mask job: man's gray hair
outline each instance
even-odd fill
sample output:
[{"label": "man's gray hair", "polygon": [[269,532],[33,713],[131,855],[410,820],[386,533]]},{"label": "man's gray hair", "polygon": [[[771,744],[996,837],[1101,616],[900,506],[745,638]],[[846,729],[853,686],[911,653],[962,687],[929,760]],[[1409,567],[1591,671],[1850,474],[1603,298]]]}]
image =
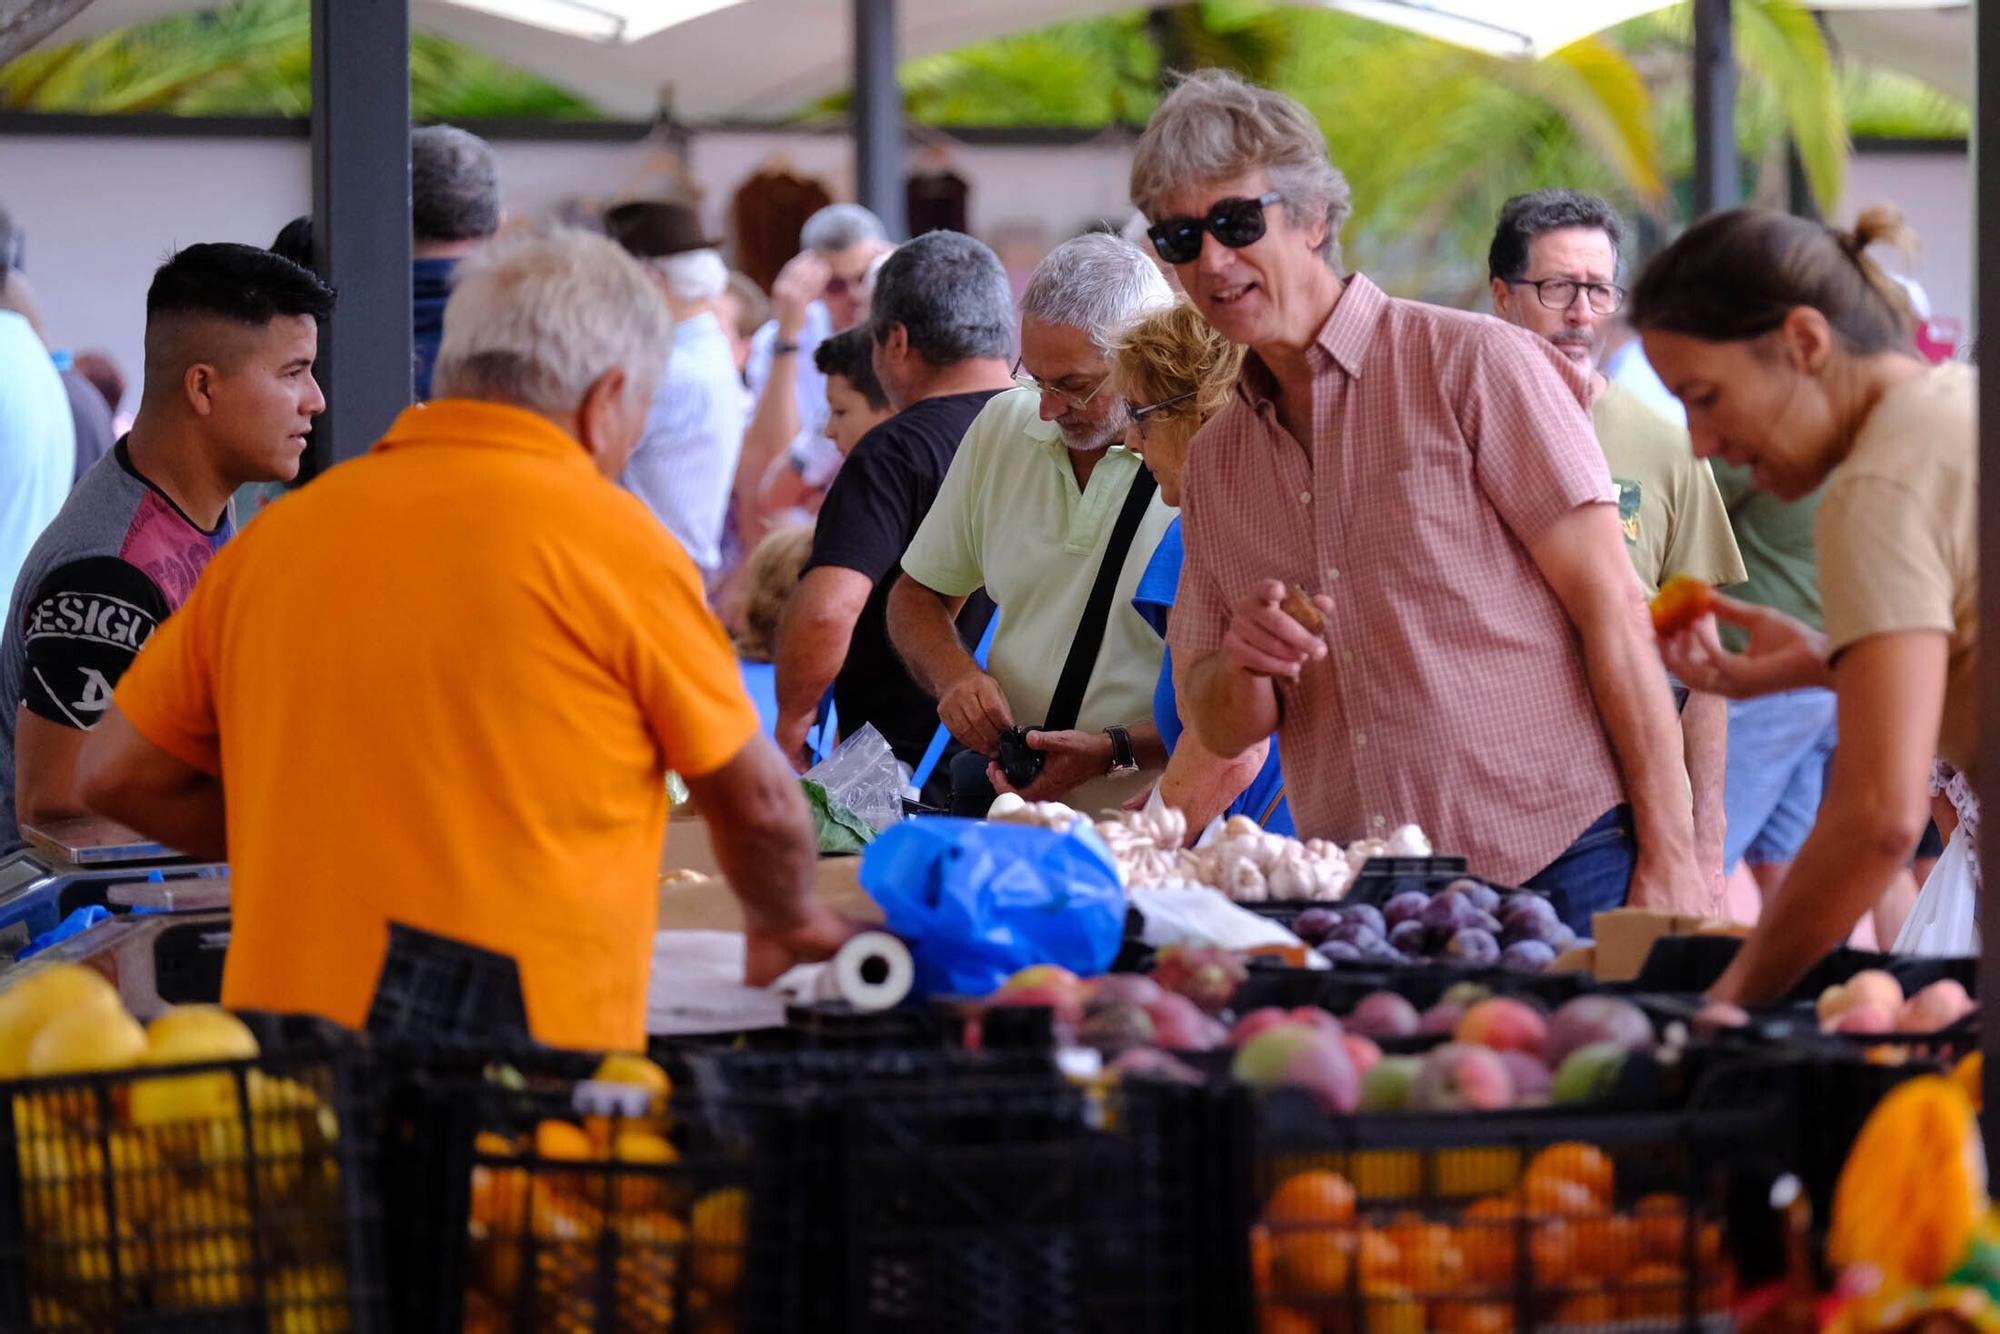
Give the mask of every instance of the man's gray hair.
[{"label": "man's gray hair", "polygon": [[416,128],[411,135],[412,232],[419,241],[479,240],[494,234],[500,222],[499,190],[495,160],[490,146],[478,136],[448,124]]},{"label": "man's gray hair", "polygon": [[1176,297],[1155,263],[1132,243],[1109,233],[1095,232],[1073,238],[1052,250],[1033,271],[1021,301],[1021,315],[1047,323],[1078,328],[1107,352],[1114,337],[1139,318],[1172,305]]},{"label": "man's gray hair", "polygon": [[923,235],[893,250],[875,272],[870,324],[873,341],[884,342],[892,325],[903,325],[912,348],[931,366],[945,366],[976,358],[1006,358],[1012,350],[1014,337],[1013,297],[1006,271],[994,252],[983,242],[957,231],[939,230]]},{"label": "man's gray hair", "polygon": [[802,227],[800,235],[801,248],[825,255],[835,254],[865,242],[888,242],[887,231],[881,221],[872,211],[858,204],[837,203],[823,207],[810,216]]},{"label": "man's gray hair", "polygon": [[700,249],[655,258],[649,261],[661,275],[669,289],[677,300],[691,305],[717,301],[729,287],[729,269],[719,253],[712,249]]},{"label": "man's gray hair", "polygon": [[649,401],[667,365],[672,319],[641,264],[607,238],[571,228],[550,228],[496,241],[460,263],[444,314],[442,339],[433,379],[435,397],[464,397],[510,403],[557,417],[577,411],[590,385],[610,370],[623,368],[634,401]]},{"label": "man's gray hair", "polygon": [[1161,220],[1165,197],[1185,187],[1224,181],[1262,169],[1295,226],[1310,227],[1323,221],[1327,233],[1317,252],[1332,271],[1341,272],[1340,230],[1352,210],[1349,186],[1341,172],[1331,164],[1323,131],[1309,111],[1293,97],[1249,83],[1228,70],[1204,69],[1185,75],[1155,110],[1135,149],[1129,183],[1132,203],[1154,222]]}]

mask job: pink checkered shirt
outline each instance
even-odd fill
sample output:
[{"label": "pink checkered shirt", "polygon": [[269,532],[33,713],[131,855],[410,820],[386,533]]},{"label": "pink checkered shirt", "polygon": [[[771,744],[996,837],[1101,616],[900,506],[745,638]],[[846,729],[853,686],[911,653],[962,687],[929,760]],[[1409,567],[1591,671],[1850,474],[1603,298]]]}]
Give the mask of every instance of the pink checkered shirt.
[{"label": "pink checkered shirt", "polygon": [[1186,558],[1169,636],[1180,669],[1220,647],[1235,605],[1261,581],[1274,578],[1332,598],[1328,656],[1280,687],[1282,769],[1300,837],[1382,836],[1404,821],[1421,825],[1440,852],[1466,854],[1474,871],[1516,885],[1548,866],[1593,822],[1624,800],[1622,783],[1588,685],[1578,635],[1526,546],[1572,509],[1616,496],[1587,414],[1588,381],[1543,340],[1491,318],[1387,297],[1364,277],[1353,275],[1308,354],[1313,370],[1312,441],[1303,449],[1279,422],[1268,373],[1253,355],[1235,401],[1200,431],[1189,453],[1182,506]]}]

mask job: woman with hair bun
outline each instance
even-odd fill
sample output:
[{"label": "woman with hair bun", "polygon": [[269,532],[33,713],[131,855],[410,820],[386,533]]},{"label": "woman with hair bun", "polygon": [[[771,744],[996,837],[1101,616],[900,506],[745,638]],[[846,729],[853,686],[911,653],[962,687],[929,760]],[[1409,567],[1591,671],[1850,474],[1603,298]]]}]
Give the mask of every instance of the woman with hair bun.
[{"label": "woman with hair bun", "polygon": [[[1851,232],[1767,210],[1737,210],[1703,218],[1649,265],[1636,284],[1628,306],[1650,362],[1685,405],[1695,452],[1752,467],[1757,486],[1787,500],[1827,486],[1814,528],[1826,630],[1822,635],[1778,612],[1717,596],[1712,615],[1662,644],[1667,665],[1696,689],[1739,698],[1816,685],[1836,691],[1840,739],[1818,820],[1757,929],[1709,994],[1746,1005],[1777,999],[1847,934],[1907,863],[1926,822],[1936,760],[1942,762],[1961,821],[1897,946],[1922,946],[1923,924],[1941,917],[1970,922],[1976,896],[1976,804],[1969,795],[1976,760],[1977,552],[1976,372],[1961,364],[1929,365],[1915,353],[1912,315],[1903,291],[1866,253],[1877,242],[1908,248],[1915,240],[1892,208],[1865,211]],[[1717,619],[1748,633],[1744,652],[1726,652],[1717,637]],[[1977,952],[1971,931],[1960,931],[1952,952]]]}]

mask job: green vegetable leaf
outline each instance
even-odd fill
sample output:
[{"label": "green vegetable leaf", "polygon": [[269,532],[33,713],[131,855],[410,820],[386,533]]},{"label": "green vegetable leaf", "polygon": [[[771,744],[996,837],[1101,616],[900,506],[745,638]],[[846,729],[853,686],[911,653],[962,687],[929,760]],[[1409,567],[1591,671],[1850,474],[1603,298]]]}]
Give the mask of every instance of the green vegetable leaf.
[{"label": "green vegetable leaf", "polygon": [[845,806],[831,797],[819,782],[802,779],[801,784],[811,809],[820,853],[858,853],[875,838],[875,832],[868,823]]}]

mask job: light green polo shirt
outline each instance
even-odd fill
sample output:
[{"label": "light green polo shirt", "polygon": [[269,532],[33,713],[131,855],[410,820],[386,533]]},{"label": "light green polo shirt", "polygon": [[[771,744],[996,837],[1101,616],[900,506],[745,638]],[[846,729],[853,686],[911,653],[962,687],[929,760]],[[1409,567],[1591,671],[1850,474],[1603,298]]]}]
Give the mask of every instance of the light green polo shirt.
[{"label": "light green polo shirt", "polygon": [[1724,588],[1741,583],[1747,577],[1718,487],[1706,461],[1694,457],[1687,433],[1620,384],[1612,381],[1591,407],[1592,423],[1619,494],[1619,512],[1628,552],[1650,599],[1671,576],[1685,574]]},{"label": "light green polo shirt", "polygon": [[[1109,449],[1091,472],[1087,488],[1080,490],[1058,427],[1039,418],[1037,393],[1016,388],[993,397],[970,427],[926,517],[902,560],[904,572],[949,598],[983,587],[1001,610],[987,668],[1005,692],[1017,723],[1031,726],[1044,718],[1120,508],[1142,461],[1120,444]],[[1083,730],[1151,723],[1154,691],[1162,664],[1163,642],[1132,607],[1136,585],[1176,513],[1154,494],[1124,561],[1099,657],[1081,706],[1077,727]],[[1090,783],[1067,799],[1080,810],[1092,810],[1111,794]]]}]

